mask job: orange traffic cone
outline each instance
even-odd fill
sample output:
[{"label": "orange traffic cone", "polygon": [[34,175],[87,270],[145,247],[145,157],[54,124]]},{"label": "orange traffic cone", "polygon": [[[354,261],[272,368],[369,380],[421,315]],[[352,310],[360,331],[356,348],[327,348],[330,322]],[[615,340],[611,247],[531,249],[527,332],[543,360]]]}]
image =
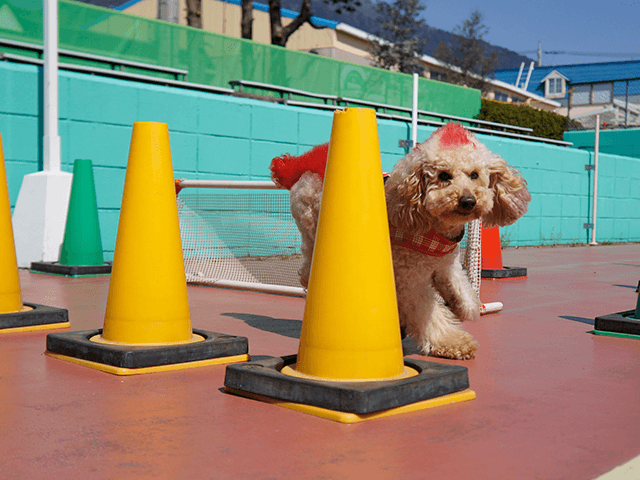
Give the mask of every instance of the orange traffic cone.
[{"label": "orange traffic cone", "polygon": [[522,267],[508,267],[503,265],[500,234],[498,227],[486,228],[481,227],[481,278],[495,279],[519,277],[527,277],[527,269]]},{"label": "orange traffic cone", "polygon": [[2,260],[0,264],[0,333],[37,330],[69,327],[68,310],[28,303],[23,303],[21,293],[11,218],[11,214],[1,136],[0,137],[0,256]]},{"label": "orange traffic cone", "polygon": [[298,354],[227,367],[225,386],[229,392],[266,401],[341,422],[350,423],[475,398],[475,394],[468,389],[467,368],[458,366],[438,364],[417,360],[403,359],[391,255],[391,251],[375,112],[370,109],[349,108],[335,113],[332,130],[311,272]]},{"label": "orange traffic cone", "polygon": [[62,334],[50,334],[47,338],[47,355],[118,375],[128,375],[248,360],[246,338],[192,329],[188,301],[169,141],[168,126],[162,123],[138,122],[134,124],[120,216],[111,278],[103,329]]}]

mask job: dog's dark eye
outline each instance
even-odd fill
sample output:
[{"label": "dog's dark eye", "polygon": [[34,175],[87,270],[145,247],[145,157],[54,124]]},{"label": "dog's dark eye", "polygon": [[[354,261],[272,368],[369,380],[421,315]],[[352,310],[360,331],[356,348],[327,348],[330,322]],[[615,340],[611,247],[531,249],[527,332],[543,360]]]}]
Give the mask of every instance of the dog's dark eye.
[{"label": "dog's dark eye", "polygon": [[474,180],[478,179],[478,175],[479,176],[477,172],[473,172],[469,175],[472,180]]},{"label": "dog's dark eye", "polygon": [[449,173],[445,172],[441,172],[438,178],[442,181],[448,181],[452,179],[452,177]]}]

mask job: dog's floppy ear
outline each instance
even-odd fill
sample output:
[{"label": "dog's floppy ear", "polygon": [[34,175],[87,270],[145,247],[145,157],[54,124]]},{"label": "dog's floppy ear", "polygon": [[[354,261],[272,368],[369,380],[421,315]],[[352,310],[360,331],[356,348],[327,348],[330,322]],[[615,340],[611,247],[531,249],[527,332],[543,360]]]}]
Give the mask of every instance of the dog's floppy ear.
[{"label": "dog's floppy ear", "polygon": [[428,186],[427,173],[420,168],[416,169],[411,168],[413,164],[405,161],[401,168],[395,168],[385,185],[389,222],[409,234],[417,234],[430,229],[430,221],[426,214],[426,210],[422,204],[427,198],[426,192]]},{"label": "dog's floppy ear", "polygon": [[494,159],[487,167],[490,177],[490,187],[494,194],[494,205],[492,209],[483,219],[483,225],[488,228],[492,226],[503,226],[512,224],[527,212],[531,196],[527,188],[527,184],[518,171],[508,166],[506,162],[496,155]]}]

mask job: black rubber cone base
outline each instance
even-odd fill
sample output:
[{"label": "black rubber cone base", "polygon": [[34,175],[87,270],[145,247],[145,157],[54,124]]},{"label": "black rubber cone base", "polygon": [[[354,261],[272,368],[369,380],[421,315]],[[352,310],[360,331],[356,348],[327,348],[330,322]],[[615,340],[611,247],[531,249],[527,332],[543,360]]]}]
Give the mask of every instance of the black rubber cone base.
[{"label": "black rubber cone base", "polygon": [[[404,358],[405,366],[416,371],[417,375],[396,380],[384,381],[327,381],[296,377],[281,373],[281,369],[286,366],[295,366],[297,355],[282,357],[257,357],[248,363],[227,366],[224,386],[228,392],[277,404],[341,422],[348,423],[395,414],[395,409],[418,404],[424,401],[447,397],[446,401],[439,404],[450,403],[475,398],[475,393],[468,390],[469,385],[467,368],[455,365],[450,365]],[[406,410],[410,411],[437,405],[426,405]],[[459,397],[449,397],[450,394],[464,394]]]},{"label": "black rubber cone base", "polygon": [[70,325],[69,321],[68,310],[59,308],[29,303],[23,303],[25,310],[19,312],[15,312],[0,314],[0,332],[14,332],[40,330],[56,328],[68,328]]},{"label": "black rubber cone base", "polygon": [[249,359],[247,338],[194,329],[193,334],[201,336],[205,340],[189,343],[170,345],[135,345],[100,343],[90,339],[102,334],[102,329],[49,334],[46,341],[47,355],[118,375],[128,375],[180,369],[201,366],[245,361]]},{"label": "black rubber cone base", "polygon": [[61,275],[74,277],[79,276],[88,276],[107,275],[111,273],[112,266],[109,262],[102,265],[92,266],[81,266],[65,265],[55,262],[32,262],[30,269],[32,272],[41,273],[45,273],[57,275]]},{"label": "black rubber cone base", "polygon": [[593,334],[636,338],[640,339],[640,320],[633,318],[635,315],[635,310],[626,311],[598,317],[596,316]]},{"label": "black rubber cone base", "polygon": [[481,269],[481,278],[498,279],[504,278],[525,277],[527,276],[527,269],[523,267],[511,267],[505,266],[501,269]]}]

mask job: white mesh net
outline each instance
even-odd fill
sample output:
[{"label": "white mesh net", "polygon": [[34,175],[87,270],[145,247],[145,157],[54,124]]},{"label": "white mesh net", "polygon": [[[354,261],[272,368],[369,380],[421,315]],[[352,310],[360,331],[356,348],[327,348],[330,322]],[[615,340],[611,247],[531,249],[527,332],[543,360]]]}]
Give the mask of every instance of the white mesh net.
[{"label": "white mesh net", "polygon": [[288,190],[233,190],[214,188],[189,188],[181,191],[178,197],[178,211],[186,276],[189,283],[204,283],[215,284],[221,281],[293,287],[300,287],[297,271],[301,263],[300,246],[300,236],[290,212]]},{"label": "white mesh net", "polygon": [[478,296],[480,292],[481,276],[481,235],[480,220],[473,220],[467,224],[466,245],[464,249],[463,262],[463,266],[466,271],[471,284]]},{"label": "white mesh net", "polygon": [[[255,182],[256,188],[246,189],[215,188],[216,182],[198,182],[199,188],[183,188],[178,197],[178,211],[186,276],[188,283],[213,284],[304,295],[304,291],[300,286],[298,272],[302,262],[300,251],[301,239],[290,210],[289,191],[279,189],[264,189],[264,182]],[[480,230],[480,221],[475,221],[468,224],[466,240],[462,246],[461,258],[474,290],[479,294],[481,273]]]}]

